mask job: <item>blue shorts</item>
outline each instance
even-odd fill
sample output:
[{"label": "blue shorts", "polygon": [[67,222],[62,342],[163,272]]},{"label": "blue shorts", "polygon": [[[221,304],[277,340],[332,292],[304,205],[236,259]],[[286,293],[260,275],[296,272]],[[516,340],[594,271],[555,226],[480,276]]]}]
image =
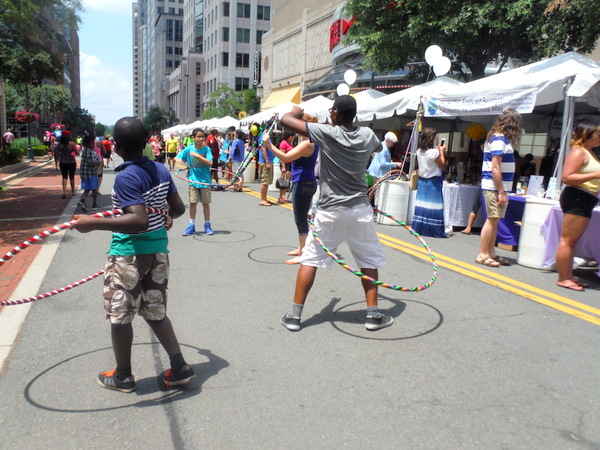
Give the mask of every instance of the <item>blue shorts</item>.
[{"label": "blue shorts", "polygon": [[94,190],[98,188],[98,177],[96,176],[94,177],[86,178],[82,178],[81,185],[81,189],[88,190]]}]

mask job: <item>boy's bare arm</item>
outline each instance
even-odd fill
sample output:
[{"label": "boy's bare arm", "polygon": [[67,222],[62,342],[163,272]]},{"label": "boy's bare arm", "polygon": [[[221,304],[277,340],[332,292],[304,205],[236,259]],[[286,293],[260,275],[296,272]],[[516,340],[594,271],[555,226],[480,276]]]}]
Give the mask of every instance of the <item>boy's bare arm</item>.
[{"label": "boy's bare arm", "polygon": [[169,212],[172,218],[174,219],[179,217],[185,213],[185,206],[181,198],[177,192],[172,194],[167,197],[167,201],[170,207]]}]

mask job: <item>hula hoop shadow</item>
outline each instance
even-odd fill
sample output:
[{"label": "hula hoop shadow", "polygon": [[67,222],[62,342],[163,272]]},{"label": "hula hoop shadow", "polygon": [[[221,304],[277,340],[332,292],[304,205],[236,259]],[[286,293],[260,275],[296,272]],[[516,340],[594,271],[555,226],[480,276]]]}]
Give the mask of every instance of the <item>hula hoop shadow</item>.
[{"label": "hula hoop shadow", "polygon": [[[211,236],[207,236],[202,232],[192,235],[193,239],[203,243],[218,244],[229,244],[243,242],[253,240],[256,236],[255,234],[247,231],[241,230],[215,230],[214,232],[215,234]],[[236,234],[247,235],[246,237],[241,237],[237,239],[229,240],[223,240],[217,239],[221,236],[226,237],[235,236]]]},{"label": "hula hoop shadow", "polygon": [[[136,379],[137,388],[131,395],[134,401],[130,404],[105,408],[71,409],[60,408],[44,405],[34,399],[31,391],[34,385],[45,375],[56,369],[60,370],[60,366],[75,359],[103,351],[112,351],[112,347],[107,347],[87,352],[73,356],[51,366],[34,377],[25,387],[24,396],[27,402],[33,406],[46,411],[68,413],[92,413],[117,410],[131,407],[140,408],[160,406],[198,395],[202,390],[202,386],[207,380],[216,375],[223,369],[229,367],[229,362],[215,355],[211,351],[186,344],[180,343],[181,346],[196,350],[199,354],[205,356],[210,361],[196,364],[190,364],[196,375],[194,382],[177,389],[167,389],[162,380],[164,372],[155,377]],[[157,398],[137,400],[140,396],[147,396],[161,391],[165,393]],[[136,346],[161,346],[158,342],[132,344]],[[92,388],[109,392],[96,385],[92,377],[89,381]]]},{"label": "hula hoop shadow", "polygon": [[[343,311],[344,309],[352,307],[356,305],[364,305],[363,301],[347,304],[337,308],[336,305],[341,302],[341,298],[335,297],[321,311],[308,319],[301,322],[302,329],[313,326],[325,323],[329,323],[337,330],[346,335],[367,340],[394,341],[412,339],[427,335],[440,327],[443,322],[443,314],[436,308],[423,302],[411,300],[399,300],[386,297],[384,298],[395,306],[384,311],[396,320],[405,312],[407,303],[410,303],[422,305],[434,311],[437,318],[434,326],[422,332],[410,336],[390,337],[389,336],[383,337],[380,331],[374,332],[366,331],[364,327],[365,313],[364,309],[352,311]],[[346,323],[360,327],[361,332],[366,334],[353,333],[343,329],[337,324]],[[386,329],[388,335],[395,325]]]},{"label": "hula hoop shadow", "polygon": [[[269,246],[259,247],[252,250],[248,253],[248,257],[250,260],[258,263],[271,265],[276,264],[285,264],[285,261],[290,258],[285,252],[293,249],[295,247],[287,246],[277,246]],[[260,259],[252,255],[262,250],[273,249],[276,248],[282,248],[281,255],[281,260],[265,259]]]}]

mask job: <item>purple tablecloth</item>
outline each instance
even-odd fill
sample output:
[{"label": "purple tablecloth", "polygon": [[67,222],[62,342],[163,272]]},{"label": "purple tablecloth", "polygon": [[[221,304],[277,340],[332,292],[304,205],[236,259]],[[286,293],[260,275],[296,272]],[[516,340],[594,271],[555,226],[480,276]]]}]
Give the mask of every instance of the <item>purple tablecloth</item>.
[{"label": "purple tablecloth", "polygon": [[[563,216],[562,209],[558,206],[553,206],[541,227],[541,231],[546,243],[545,248],[543,262],[543,267],[549,267],[555,264],[555,257],[561,233]],[[578,241],[575,250],[575,256],[583,258],[593,259],[600,262],[600,238],[598,235],[600,228],[600,211],[595,209],[591,219],[584,233]],[[600,276],[600,271],[596,273]]]},{"label": "purple tablecloth", "polygon": [[[514,246],[518,246],[521,226],[514,222],[521,222],[523,217],[526,201],[525,197],[509,194],[509,201],[505,217],[498,222],[497,243]],[[485,208],[482,208],[485,217],[486,219]]]}]

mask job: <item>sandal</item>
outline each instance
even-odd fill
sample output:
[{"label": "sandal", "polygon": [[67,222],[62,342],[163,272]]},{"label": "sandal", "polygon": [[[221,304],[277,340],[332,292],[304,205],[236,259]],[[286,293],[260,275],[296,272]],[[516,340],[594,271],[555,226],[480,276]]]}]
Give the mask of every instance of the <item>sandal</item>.
[{"label": "sandal", "polygon": [[475,263],[490,267],[494,267],[496,268],[501,266],[500,262],[499,262],[494,259],[490,257],[487,258],[477,259],[476,258]]},{"label": "sandal", "polygon": [[[557,281],[556,285],[570,290],[579,291],[584,291],[584,288],[580,285],[578,283],[574,282],[571,284],[565,284],[567,285],[559,284]],[[574,280],[569,280],[572,281]]]},{"label": "sandal", "polygon": [[503,258],[498,255],[497,255],[494,257],[491,258],[500,264],[500,265],[505,266],[509,266],[512,264],[507,259]]},{"label": "sandal", "polygon": [[587,288],[589,287],[588,284],[587,284],[577,277],[572,277],[571,280],[579,286],[583,288]]}]

